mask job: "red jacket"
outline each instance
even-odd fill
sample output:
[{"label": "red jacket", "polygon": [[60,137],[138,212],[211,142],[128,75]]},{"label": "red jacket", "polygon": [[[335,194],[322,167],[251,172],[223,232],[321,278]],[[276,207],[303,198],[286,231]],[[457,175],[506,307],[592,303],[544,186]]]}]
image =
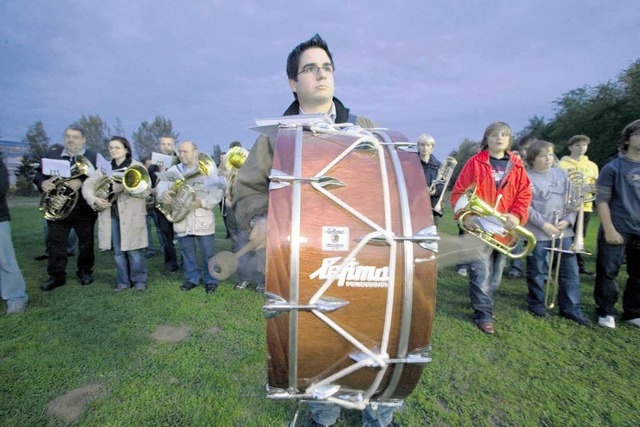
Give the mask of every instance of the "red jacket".
[{"label": "red jacket", "polygon": [[455,207],[457,201],[467,188],[473,183],[477,184],[476,195],[491,206],[495,206],[498,195],[502,195],[496,211],[501,214],[510,213],[520,218],[520,225],[524,225],[528,219],[528,210],[532,196],[530,185],[530,181],[520,158],[508,151],[510,160],[507,167],[505,175],[498,189],[495,184],[490,163],[488,150],[484,150],[469,159],[461,171],[457,179],[451,195],[451,206]]}]

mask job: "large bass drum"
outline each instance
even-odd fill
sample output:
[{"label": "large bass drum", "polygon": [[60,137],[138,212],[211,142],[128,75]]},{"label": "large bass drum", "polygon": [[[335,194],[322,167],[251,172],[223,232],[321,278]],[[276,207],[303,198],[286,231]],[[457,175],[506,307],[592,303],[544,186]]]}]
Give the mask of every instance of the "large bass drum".
[{"label": "large bass drum", "polygon": [[280,126],[276,139],[269,199],[265,304],[268,378],[267,395],[274,399],[314,399],[334,402],[346,407],[360,408],[372,401],[383,403],[397,401],[408,395],[417,384],[429,355],[435,305],[436,275],[433,242],[437,240],[424,176],[417,154],[395,149],[398,142],[407,140],[402,134],[386,131],[345,130],[332,127]]}]

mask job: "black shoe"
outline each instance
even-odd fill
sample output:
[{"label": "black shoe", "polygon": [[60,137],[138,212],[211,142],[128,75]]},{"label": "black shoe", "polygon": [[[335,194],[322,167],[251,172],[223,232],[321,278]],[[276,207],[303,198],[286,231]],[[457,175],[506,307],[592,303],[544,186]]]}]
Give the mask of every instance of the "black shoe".
[{"label": "black shoe", "polygon": [[592,276],[590,275],[594,275],[594,273],[589,271],[584,268],[582,268],[579,270],[579,274],[587,275]]},{"label": "black shoe", "polygon": [[533,315],[540,318],[548,318],[550,317],[546,310],[540,309],[532,310],[534,309],[529,309],[529,312]]},{"label": "black shoe", "polygon": [[37,261],[47,260],[49,257],[48,255],[44,254],[45,255],[41,255],[34,258]]},{"label": "black shoe", "polygon": [[183,291],[189,291],[193,289],[199,285],[197,284],[195,284],[189,281],[185,281],[181,287],[179,288]]},{"label": "black shoe", "polygon": [[67,257],[74,257],[75,255],[72,251],[71,253],[67,253]]},{"label": "black shoe", "polygon": [[216,284],[206,284],[205,290],[207,294],[211,294],[215,292],[217,288],[218,285]]},{"label": "black shoe", "polygon": [[179,269],[178,265],[170,267],[170,266],[164,268],[163,273],[165,274],[169,274],[173,272],[175,272],[179,270]]},{"label": "black shoe", "polygon": [[77,273],[77,275],[80,280],[80,284],[83,286],[89,285],[89,284],[93,283],[94,280],[91,274],[83,274]]},{"label": "black shoe", "polygon": [[41,290],[47,292],[45,291],[50,291],[56,288],[64,285],[66,283],[63,281],[57,281],[53,278],[49,278],[47,281],[40,286]]}]

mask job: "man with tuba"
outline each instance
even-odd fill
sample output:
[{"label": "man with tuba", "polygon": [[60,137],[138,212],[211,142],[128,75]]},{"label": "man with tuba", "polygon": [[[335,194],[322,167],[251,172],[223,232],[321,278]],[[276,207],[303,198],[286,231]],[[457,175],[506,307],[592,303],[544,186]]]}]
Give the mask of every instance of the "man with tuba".
[{"label": "man with tuba", "polygon": [[[79,193],[82,185],[87,176],[81,175],[64,182],[78,196],[77,203],[64,218],[55,218],[48,219],[49,238],[47,243],[49,255],[47,272],[49,277],[47,281],[40,286],[43,291],[50,291],[66,283],[67,247],[69,234],[71,229],[75,230],[79,244],[76,275],[80,280],[81,285],[90,285],[93,281],[93,267],[95,262],[94,247],[94,226],[97,215]],[[61,159],[69,161],[73,169],[84,167],[95,168],[97,154],[85,148],[86,141],[85,132],[82,128],[72,125],[64,131],[64,146],[50,151],[45,157],[52,159]],[[40,169],[35,177],[34,182],[41,191],[52,194],[60,183],[60,178],[44,175]],[[90,165],[76,166],[76,159],[83,162],[88,161]]]},{"label": "man with tuba", "polygon": [[[586,153],[591,140],[587,135],[576,135],[571,137],[568,143],[568,148],[571,153],[567,156],[563,156],[558,165],[569,172],[576,171],[583,173],[585,178],[583,188],[591,187],[594,190],[590,193],[595,193],[595,185],[599,172],[598,166],[594,162],[590,161]],[[583,209],[582,230],[577,230],[578,220],[574,225],[574,232],[582,231],[582,240],[586,238],[588,226],[593,208],[593,201],[588,201],[583,204]],[[581,253],[577,253],[577,258],[580,274],[593,275],[594,273],[586,269],[583,257]]]},{"label": "man with tuba", "polygon": [[91,207],[98,212],[98,228],[99,248],[103,250],[113,249],[117,272],[117,283],[115,291],[120,292],[132,287],[139,291],[146,290],[148,273],[145,258],[145,250],[148,245],[148,237],[146,231],[146,198],[149,194],[150,181],[147,171],[140,162],[133,160],[131,145],[125,137],[113,136],[107,144],[111,159],[112,176],[108,177],[101,169],[86,180],[82,189],[83,197]]},{"label": "man with tuba", "polygon": [[[451,205],[457,218],[464,212],[464,222],[461,226],[471,233],[482,228],[481,223],[484,218],[473,212],[456,206],[458,202],[471,186],[476,185],[475,196],[495,209],[494,216],[500,217],[504,223],[501,227],[508,231],[513,230],[522,225],[528,220],[528,209],[531,202],[530,182],[520,158],[509,151],[512,141],[512,133],[510,128],[505,122],[494,122],[486,128],[481,144],[481,151],[468,160],[457,179],[451,195]],[[507,256],[491,246],[482,247],[476,259],[469,263],[469,282],[471,305],[474,312],[472,321],[485,334],[495,334],[493,323],[494,293],[499,286]]]},{"label": "man with tuba", "polygon": [[[160,244],[162,245],[164,254],[164,268],[163,273],[166,274],[177,271],[179,268],[174,240],[174,234],[173,225],[155,205],[153,211],[153,220],[162,237]],[[161,154],[172,156],[175,160],[172,165],[178,164],[178,159],[175,152],[175,139],[171,136],[163,136],[158,139],[158,148]],[[157,195],[158,174],[164,171],[163,166],[152,164],[148,169],[152,184],[151,194],[155,197],[156,201],[160,201]]]},{"label": "man with tuba", "polygon": [[[203,277],[202,270],[204,268],[204,283],[205,289],[208,294],[215,292],[217,285],[217,280],[211,276],[208,270],[208,260],[215,255],[214,235],[215,231],[215,218],[213,210],[224,194],[217,183],[217,169],[215,163],[205,154],[200,155],[196,145],[191,141],[185,141],[180,144],[178,151],[179,163],[173,166],[164,174],[160,178],[157,188],[157,199],[162,201],[164,205],[162,209],[169,220],[174,221],[173,225],[175,234],[180,244],[180,251],[183,263],[183,269],[184,281],[180,290],[188,291],[198,286]],[[202,259],[201,267],[197,264],[196,241],[200,248]]]}]

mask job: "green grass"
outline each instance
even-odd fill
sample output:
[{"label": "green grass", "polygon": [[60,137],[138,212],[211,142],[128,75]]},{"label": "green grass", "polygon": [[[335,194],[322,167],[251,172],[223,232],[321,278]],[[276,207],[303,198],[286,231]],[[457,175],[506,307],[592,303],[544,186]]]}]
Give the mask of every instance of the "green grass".
[{"label": "green grass", "polygon": [[[148,292],[113,293],[116,275],[112,254],[96,252],[95,284],[82,288],[74,276],[75,258],[70,259],[68,285],[47,294],[37,288],[46,278],[46,263],[32,260],[42,252],[42,219],[32,200],[11,199],[13,241],[28,288],[30,300],[26,314],[0,317],[0,426],[58,426],[66,423],[47,414],[47,403],[70,391],[89,384],[101,384],[104,390],[83,411],[76,425],[89,426],[286,426],[296,408],[296,403],[270,401],[265,398],[265,350],[261,294],[234,291],[232,281],[223,282],[215,294],[207,296],[201,288],[187,293],[179,291],[180,275],[162,276],[162,259],[157,256],[149,260],[150,284]],[[640,329],[622,324],[615,330],[582,327],[554,315],[551,319],[536,319],[526,311],[526,282],[504,279],[496,297],[496,336],[485,336],[471,324],[467,281],[448,267],[438,271],[438,299],[433,340],[433,361],[425,367],[421,382],[394,419],[402,426],[638,426],[640,422],[640,361]],[[189,328],[189,338],[176,344],[154,341],[152,335],[160,325]],[[594,278],[582,276],[582,300],[584,312],[595,321],[592,292]],[[338,425],[359,425],[359,416],[353,411],[344,411]],[[586,246],[593,249],[597,225],[595,217],[590,227]],[[456,228],[450,219],[440,225],[441,234],[455,234]],[[228,250],[229,241],[217,240],[218,250]],[[593,271],[594,255],[586,258]],[[219,223],[217,236],[225,235]]]}]

